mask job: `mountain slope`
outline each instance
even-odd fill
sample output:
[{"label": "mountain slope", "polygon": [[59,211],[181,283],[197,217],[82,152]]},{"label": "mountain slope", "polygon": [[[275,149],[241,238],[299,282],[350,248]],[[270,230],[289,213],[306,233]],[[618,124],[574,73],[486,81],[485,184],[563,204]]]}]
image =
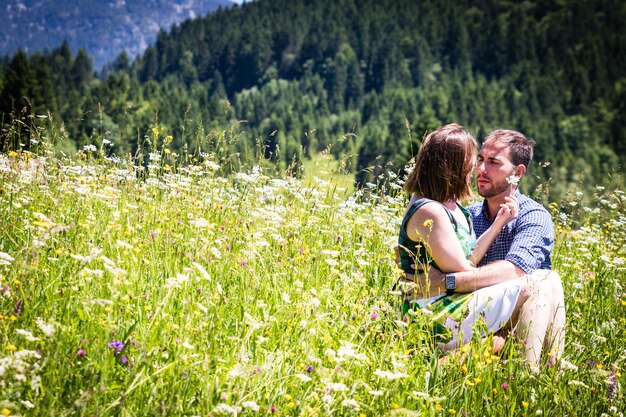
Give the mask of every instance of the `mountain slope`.
[{"label": "mountain slope", "polygon": [[74,52],[84,47],[94,59],[95,67],[99,69],[106,63],[112,60],[124,49],[132,58],[140,53],[155,40],[157,34],[160,29],[169,30],[173,24],[179,23],[187,19],[202,16],[219,8],[233,5],[230,0],[76,0],[54,1],[32,0],[1,0],[0,5],[0,55],[10,55],[16,52],[20,47],[28,53],[56,48],[66,39]]}]

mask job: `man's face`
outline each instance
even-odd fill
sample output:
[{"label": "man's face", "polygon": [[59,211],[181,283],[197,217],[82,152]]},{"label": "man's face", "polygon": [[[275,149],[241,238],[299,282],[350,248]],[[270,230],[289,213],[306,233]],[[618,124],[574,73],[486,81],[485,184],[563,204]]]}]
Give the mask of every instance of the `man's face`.
[{"label": "man's face", "polygon": [[507,145],[498,141],[493,140],[484,143],[479,153],[476,169],[477,186],[479,195],[487,199],[501,195],[508,195],[511,187],[506,178],[516,173],[516,167],[512,162],[510,158],[510,152]]}]

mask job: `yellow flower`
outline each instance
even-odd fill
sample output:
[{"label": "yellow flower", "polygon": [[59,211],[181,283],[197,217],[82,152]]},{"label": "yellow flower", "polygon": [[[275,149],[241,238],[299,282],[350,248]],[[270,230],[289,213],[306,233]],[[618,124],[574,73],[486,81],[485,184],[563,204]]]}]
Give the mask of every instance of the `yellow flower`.
[{"label": "yellow flower", "polygon": [[5,416],[5,417],[10,415],[11,414],[10,410],[6,409],[8,408],[3,408],[0,412],[1,415]]},{"label": "yellow flower", "polygon": [[474,383],[469,380],[467,380],[465,381],[465,385],[467,385],[469,387],[471,387],[475,385]]},{"label": "yellow flower", "polygon": [[456,410],[454,409],[448,409],[448,413],[452,415],[456,414]]},{"label": "yellow flower", "polygon": [[435,411],[437,412],[441,412],[443,409],[440,404],[437,403],[435,406]]},{"label": "yellow flower", "polygon": [[9,344],[6,346],[6,350],[13,351],[14,351],[18,348],[16,346],[12,344]]},{"label": "yellow flower", "polygon": [[526,401],[522,401],[522,403],[521,403],[523,408],[525,409],[528,408],[529,404],[530,403]]},{"label": "yellow flower", "polygon": [[464,365],[462,365],[461,370],[462,374],[466,374],[468,371],[467,367]]},{"label": "yellow flower", "polygon": [[18,318],[14,315],[12,315],[9,317],[11,321],[16,321],[17,319]]}]

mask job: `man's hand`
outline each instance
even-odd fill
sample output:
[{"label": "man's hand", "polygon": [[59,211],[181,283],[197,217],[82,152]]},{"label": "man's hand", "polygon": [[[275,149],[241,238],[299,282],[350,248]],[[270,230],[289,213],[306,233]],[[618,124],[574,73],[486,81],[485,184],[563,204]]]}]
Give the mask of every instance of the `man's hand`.
[{"label": "man's hand", "polygon": [[[404,280],[416,283],[417,284],[415,290],[410,291],[411,293],[414,291],[418,294],[408,294],[413,295],[418,299],[431,297],[439,294],[445,292],[445,274],[435,268],[429,266],[425,272],[416,276],[416,275],[405,273],[404,276]],[[398,245],[394,245],[395,258],[395,262],[398,268],[401,269],[401,264]],[[415,265],[413,263],[410,268],[415,269]]]}]

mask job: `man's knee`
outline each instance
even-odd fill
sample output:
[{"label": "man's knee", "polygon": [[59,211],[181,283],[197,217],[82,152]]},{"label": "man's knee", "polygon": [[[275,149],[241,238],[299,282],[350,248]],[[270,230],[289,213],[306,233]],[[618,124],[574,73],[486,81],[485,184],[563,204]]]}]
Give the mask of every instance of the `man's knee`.
[{"label": "man's knee", "polygon": [[540,269],[534,272],[528,276],[528,281],[534,286],[542,290],[553,292],[552,293],[557,296],[563,294],[563,290],[562,281],[559,273],[553,270]]}]

